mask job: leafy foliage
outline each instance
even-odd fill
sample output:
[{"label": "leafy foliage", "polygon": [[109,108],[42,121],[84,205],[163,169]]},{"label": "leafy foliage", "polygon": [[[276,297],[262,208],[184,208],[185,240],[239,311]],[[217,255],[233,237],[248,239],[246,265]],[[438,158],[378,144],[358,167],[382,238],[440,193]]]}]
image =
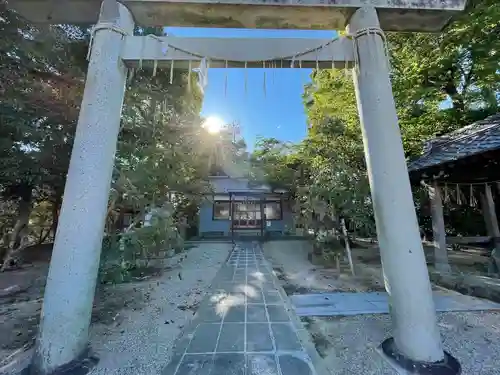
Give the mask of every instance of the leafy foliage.
[{"label": "leafy foliage", "polygon": [[389,35],[389,41],[392,69],[392,78],[394,95],[396,100],[405,149],[408,156],[413,157],[420,154],[423,141],[440,134],[447,133],[498,111],[500,86],[500,64],[498,58],[500,51],[500,42],[496,36],[500,31],[500,5],[495,0],[474,0],[468,2],[467,9],[440,34],[429,34],[415,33],[409,34],[397,33]]},{"label": "leafy foliage", "polygon": [[291,187],[297,176],[296,168],[299,162],[296,157],[296,151],[294,146],[280,141],[274,138],[260,138],[256,143],[255,150],[250,156],[250,162],[252,166],[251,171],[252,178],[256,181],[267,181],[273,189],[287,187]]}]

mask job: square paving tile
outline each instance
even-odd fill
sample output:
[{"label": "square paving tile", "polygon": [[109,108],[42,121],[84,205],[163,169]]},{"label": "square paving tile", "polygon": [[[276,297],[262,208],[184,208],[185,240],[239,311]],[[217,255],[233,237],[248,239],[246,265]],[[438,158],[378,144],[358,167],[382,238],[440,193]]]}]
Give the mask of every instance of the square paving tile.
[{"label": "square paving tile", "polygon": [[246,282],[246,276],[237,276],[239,277],[234,277],[232,281],[233,283],[240,284],[245,284]]},{"label": "square paving tile", "polygon": [[197,316],[201,317],[202,321],[205,323],[212,323],[221,322],[224,316],[224,311],[220,311],[218,308],[217,304],[209,304],[209,305],[201,307],[197,312]]},{"label": "square paving tile", "polygon": [[269,324],[265,323],[252,323],[246,325],[247,332],[246,335],[247,341],[247,345],[246,352],[268,352],[274,350],[272,341],[270,333],[270,329]]},{"label": "square paving tile", "polygon": [[283,306],[281,305],[268,305],[267,308],[270,322],[287,322],[290,320],[287,312]]},{"label": "square paving tile", "polygon": [[264,299],[266,304],[275,304],[282,303],[282,300],[278,291],[270,290],[272,291],[266,290],[263,291]]},{"label": "square paving tile", "polygon": [[[244,295],[242,295],[240,290],[239,290],[238,286],[233,283],[224,283],[226,284],[221,284],[220,287],[221,287],[215,295],[214,293],[214,298],[211,299],[214,301],[236,301],[236,300],[240,301]],[[219,297],[218,299],[216,298]]]},{"label": "square paving tile", "polygon": [[226,281],[217,284],[217,288],[214,289],[210,294],[213,296],[222,296],[235,292],[234,288],[234,284],[230,281]]},{"label": "square paving tile", "polygon": [[216,354],[214,357],[214,361],[212,370],[211,375],[245,375],[245,354],[228,353],[230,354]]},{"label": "square paving tile", "polygon": [[235,291],[244,295],[248,297],[256,293],[257,291],[255,286],[247,283],[244,283],[236,285],[235,284],[234,289]]},{"label": "square paving tile", "polygon": [[263,294],[261,289],[259,288],[254,287],[251,289],[253,289],[247,296],[247,303],[264,303]]},{"label": "square paving tile", "polygon": [[202,323],[196,328],[189,346],[186,351],[188,353],[203,353],[214,352],[221,325],[219,324],[206,324]]},{"label": "square paving tile", "polygon": [[261,304],[251,304],[247,305],[247,322],[268,322],[267,316],[265,308],[265,305]]},{"label": "square paving tile", "polygon": [[215,352],[239,352],[245,350],[245,344],[244,340],[245,336],[245,324],[241,323],[223,323],[221,331],[218,344]]},{"label": "square paving tile", "polygon": [[269,281],[263,281],[254,279],[254,280],[249,281],[249,284],[262,288],[264,290],[277,290],[275,287],[274,283],[273,283]]},{"label": "square paving tile", "polygon": [[260,271],[255,271],[253,272],[249,272],[248,274],[248,278],[249,282],[252,281],[259,281],[263,283],[268,282],[271,280],[270,276],[267,274]]},{"label": "square paving tile", "polygon": [[245,322],[245,305],[239,305],[235,306],[231,306],[229,307],[224,320],[225,323],[235,322],[239,322],[241,323]]},{"label": "square paving tile", "polygon": [[302,349],[302,347],[294,330],[291,324],[285,323],[272,323],[271,326],[277,350],[294,351],[298,351]]},{"label": "square paving tile", "polygon": [[192,355],[186,354],[182,360],[178,369],[175,375],[200,375],[209,374],[213,366],[213,362],[212,355]]},{"label": "square paving tile", "polygon": [[246,361],[247,365],[247,375],[279,375],[277,363],[274,355],[262,354],[249,354]]}]

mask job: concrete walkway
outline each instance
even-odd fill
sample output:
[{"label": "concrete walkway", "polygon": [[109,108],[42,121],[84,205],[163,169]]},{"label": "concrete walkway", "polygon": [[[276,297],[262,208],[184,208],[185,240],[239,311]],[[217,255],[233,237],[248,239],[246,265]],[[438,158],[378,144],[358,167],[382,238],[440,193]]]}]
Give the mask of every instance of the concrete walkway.
[{"label": "concrete walkway", "polygon": [[314,356],[307,333],[293,312],[287,296],[281,288],[268,263],[264,258],[260,245],[256,243],[241,243],[235,245],[228,260],[215,277],[211,289],[199,308],[195,316],[176,343],[172,359],[162,375],[317,375],[311,360]]}]

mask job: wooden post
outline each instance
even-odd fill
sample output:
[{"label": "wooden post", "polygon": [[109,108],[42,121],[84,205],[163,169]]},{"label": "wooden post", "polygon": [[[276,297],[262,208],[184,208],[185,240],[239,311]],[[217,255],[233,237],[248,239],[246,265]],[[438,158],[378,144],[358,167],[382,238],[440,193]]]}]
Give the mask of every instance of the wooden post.
[{"label": "wooden post", "polygon": [[490,214],[488,204],[485,193],[481,193],[480,196],[481,205],[481,209],[484,221],[486,228],[486,235],[489,237],[493,238],[494,236],[494,229],[492,225],[492,221],[490,218]]},{"label": "wooden post", "polygon": [[494,244],[494,248],[491,255],[492,260],[490,272],[497,273],[500,269],[500,234],[494,201],[490,185],[486,184],[484,194],[481,194],[481,199],[483,215],[488,233],[487,232],[488,236],[492,237]]},{"label": "wooden post", "polygon": [[344,237],[345,245],[349,263],[352,275],[355,276],[355,272],[352,257],[347,230],[345,225],[345,221],[342,217],[341,222],[341,226]]},{"label": "wooden post", "polygon": [[232,198],[232,194],[233,193],[229,192],[229,210],[230,228],[231,240],[234,240],[234,204]]},{"label": "wooden post", "polygon": [[487,232],[488,236],[495,237],[500,237],[500,232],[498,224],[494,202],[490,185],[485,185],[485,192],[481,195],[482,205],[482,209],[484,218],[488,233]]},{"label": "wooden post", "polygon": [[259,203],[261,220],[261,238],[265,237],[264,236],[264,226],[267,225],[267,221],[265,213],[265,197],[263,198],[261,194]]},{"label": "wooden post", "polygon": [[432,224],[433,230],[434,261],[436,270],[443,272],[450,272],[451,270],[448,259],[444,218],[440,187],[438,186],[437,182],[433,182],[432,186],[429,187],[429,195],[431,203]]}]

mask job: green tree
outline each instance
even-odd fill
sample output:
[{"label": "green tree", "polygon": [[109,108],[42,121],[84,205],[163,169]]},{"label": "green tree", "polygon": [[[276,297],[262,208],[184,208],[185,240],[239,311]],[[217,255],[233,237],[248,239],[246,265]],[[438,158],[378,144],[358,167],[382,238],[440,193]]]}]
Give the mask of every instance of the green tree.
[{"label": "green tree", "polygon": [[27,227],[29,216],[34,205],[43,200],[51,200],[54,205],[59,202],[67,168],[81,95],[83,71],[86,64],[84,52],[86,45],[84,32],[80,29],[63,25],[59,26],[36,27],[19,18],[17,14],[7,9],[4,2],[0,6],[0,142],[0,190],[4,201],[13,203],[17,208],[17,216],[7,215],[3,227],[2,254],[8,248],[18,248],[28,232]]},{"label": "green tree", "polygon": [[473,0],[468,2],[467,9],[440,34],[410,33],[392,33],[388,37],[391,60],[393,89],[398,111],[405,149],[408,156],[413,157],[418,156],[422,149],[422,143],[428,139],[454,130],[498,111],[500,86],[500,64],[498,58],[500,51],[500,42],[497,36],[500,31],[500,4],[493,0]]},{"label": "green tree", "polygon": [[280,188],[293,189],[293,185],[300,172],[297,161],[296,154],[297,151],[294,145],[280,141],[275,138],[259,138],[255,145],[255,149],[250,156],[251,170],[251,176],[255,181],[268,183],[273,189]]},{"label": "green tree", "polygon": [[309,124],[309,131],[302,147],[302,153],[308,162],[310,176],[307,191],[310,196],[308,200],[302,200],[310,203],[314,206],[319,202],[324,202],[327,206],[327,211],[337,216],[343,216],[358,224],[359,228],[367,234],[374,232],[371,203],[360,128],[352,79],[348,72],[341,70],[324,70],[313,73],[313,83],[307,87],[304,95]]}]

